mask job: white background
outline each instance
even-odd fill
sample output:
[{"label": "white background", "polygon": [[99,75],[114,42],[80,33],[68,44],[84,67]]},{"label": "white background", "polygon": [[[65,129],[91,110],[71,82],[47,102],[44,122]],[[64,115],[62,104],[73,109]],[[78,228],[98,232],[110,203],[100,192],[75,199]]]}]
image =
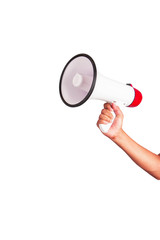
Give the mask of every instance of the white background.
[{"label": "white background", "polygon": [[75,1],[71,0],[45,1],[13,1],[1,0],[0,7],[0,169],[0,240],[22,239],[75,240],[86,240],[149,239],[159,240],[160,191],[159,182],[145,172],[132,162],[127,155],[113,143],[101,134],[96,125],[97,120],[104,103],[100,101],[90,101],[78,108],[70,108],[63,104],[59,95],[59,80],[62,69],[68,60],[74,55],[82,52],[91,55],[95,61],[99,72],[113,79],[126,83],[131,83],[143,93],[143,103],[136,109],[124,109],[124,130],[136,141],[157,154],[160,152],[159,139],[159,128],[160,116],[159,112],[160,52],[160,10],[159,1],[125,0],[100,1],[87,0]]}]

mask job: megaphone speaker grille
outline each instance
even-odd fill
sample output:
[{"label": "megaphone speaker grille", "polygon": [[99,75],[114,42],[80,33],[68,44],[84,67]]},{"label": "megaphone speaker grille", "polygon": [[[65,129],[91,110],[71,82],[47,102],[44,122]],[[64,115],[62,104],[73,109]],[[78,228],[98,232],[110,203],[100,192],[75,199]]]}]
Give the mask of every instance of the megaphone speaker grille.
[{"label": "megaphone speaker grille", "polygon": [[71,107],[76,107],[81,105],[88,100],[88,99],[91,95],[94,89],[96,81],[97,73],[97,71],[95,63],[91,57],[89,55],[85,54],[78,54],[69,60],[67,64],[65,66],[61,74],[59,87],[60,95],[62,99],[65,104]]}]

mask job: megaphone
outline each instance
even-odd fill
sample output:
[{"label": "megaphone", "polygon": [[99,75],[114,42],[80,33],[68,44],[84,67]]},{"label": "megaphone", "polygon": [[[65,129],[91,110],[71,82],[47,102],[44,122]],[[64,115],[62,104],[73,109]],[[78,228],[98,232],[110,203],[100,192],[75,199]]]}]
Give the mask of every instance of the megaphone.
[{"label": "megaphone", "polygon": [[119,82],[115,80],[112,80],[104,76],[97,72],[96,65],[94,61],[89,55],[85,54],[78,54],[70,59],[65,66],[60,77],[59,90],[62,101],[69,107],[77,107],[85,103],[89,99],[96,99],[111,103],[114,102],[119,102],[123,105],[127,107],[136,107],[141,103],[142,99],[142,95],[140,91],[135,88],[130,84],[126,84]]}]

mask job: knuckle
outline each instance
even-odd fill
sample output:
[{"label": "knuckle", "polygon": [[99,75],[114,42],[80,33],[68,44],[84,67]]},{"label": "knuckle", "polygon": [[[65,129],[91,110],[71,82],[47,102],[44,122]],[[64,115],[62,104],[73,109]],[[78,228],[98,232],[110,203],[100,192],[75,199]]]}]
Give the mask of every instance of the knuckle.
[{"label": "knuckle", "polygon": [[106,110],[104,109],[100,112],[103,114],[107,113],[106,112]]},{"label": "knuckle", "polygon": [[104,115],[102,114],[100,114],[99,118],[102,119],[104,118]]},{"label": "knuckle", "polygon": [[111,104],[109,103],[105,103],[104,106],[105,109],[110,109],[111,108]]}]

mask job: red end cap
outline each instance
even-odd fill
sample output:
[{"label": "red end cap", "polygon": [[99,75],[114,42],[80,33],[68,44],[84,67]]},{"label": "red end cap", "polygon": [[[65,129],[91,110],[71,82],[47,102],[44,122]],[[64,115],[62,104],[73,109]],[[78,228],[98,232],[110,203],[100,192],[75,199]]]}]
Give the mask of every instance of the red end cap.
[{"label": "red end cap", "polygon": [[135,107],[139,105],[141,103],[142,99],[142,95],[140,91],[134,88],[133,88],[135,92],[135,97],[133,101],[128,107]]}]

